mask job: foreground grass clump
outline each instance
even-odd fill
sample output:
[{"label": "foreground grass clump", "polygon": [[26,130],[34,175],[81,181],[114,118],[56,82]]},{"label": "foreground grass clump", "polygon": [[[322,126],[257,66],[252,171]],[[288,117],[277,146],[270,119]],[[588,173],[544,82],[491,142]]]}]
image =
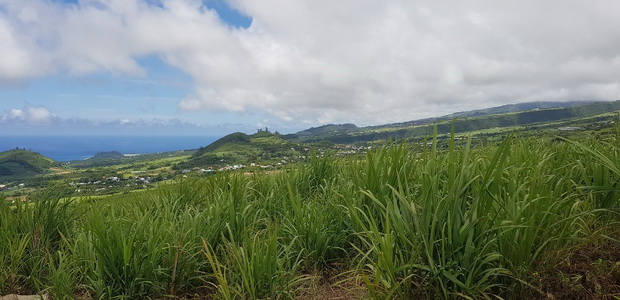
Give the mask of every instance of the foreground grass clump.
[{"label": "foreground grass clump", "polygon": [[[453,138],[445,144],[435,141],[419,145],[391,144],[368,153],[365,159],[316,158],[292,171],[276,174],[250,175],[230,173],[163,186],[155,190],[93,201],[62,201],[63,192],[50,192],[32,203],[11,204],[0,200],[0,294],[46,292],[56,299],[73,298],[120,299],[182,297],[237,299],[295,298],[304,295],[326,276],[340,274],[338,283],[349,288],[351,298],[397,299],[496,298],[546,297],[546,293],[558,293],[547,282],[567,271],[565,258],[583,254],[588,245],[604,244],[605,254],[620,248],[612,225],[619,221],[620,138],[613,135],[602,140],[591,139],[580,141],[506,138],[500,145],[480,146]],[[589,298],[620,293],[619,282],[609,279],[592,291],[585,284],[579,294]],[[605,261],[596,261],[597,272],[615,274],[613,256],[607,256]]]}]

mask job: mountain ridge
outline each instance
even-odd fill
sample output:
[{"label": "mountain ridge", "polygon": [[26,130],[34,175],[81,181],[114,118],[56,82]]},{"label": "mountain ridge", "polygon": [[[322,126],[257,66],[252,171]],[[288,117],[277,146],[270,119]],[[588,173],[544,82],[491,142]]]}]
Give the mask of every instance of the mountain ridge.
[{"label": "mountain ridge", "polygon": [[[389,124],[358,127],[353,124],[331,124],[309,129],[284,136],[289,140],[299,142],[310,142],[327,141],[344,144],[394,138],[396,139],[414,136],[425,136],[433,133],[433,127],[437,125],[439,132],[450,131],[454,120],[455,132],[464,132],[499,127],[536,124],[536,123],[557,121],[580,117],[586,117],[608,112],[620,110],[620,100],[611,101],[532,102],[508,105],[464,112],[459,112],[444,116]],[[522,107],[527,109],[519,111]],[[326,130],[331,128],[335,130]]]}]

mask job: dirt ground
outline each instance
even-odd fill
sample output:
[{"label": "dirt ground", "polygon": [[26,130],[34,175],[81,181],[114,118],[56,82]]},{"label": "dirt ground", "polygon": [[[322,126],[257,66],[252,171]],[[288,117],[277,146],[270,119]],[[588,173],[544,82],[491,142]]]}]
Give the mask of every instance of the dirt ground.
[{"label": "dirt ground", "polygon": [[545,271],[534,272],[532,285],[536,288],[526,292],[526,296],[530,299],[548,299],[561,300],[581,299],[585,300],[604,299],[615,300],[620,299],[620,243],[608,241],[585,244],[574,248],[567,253],[557,253],[559,262]]},{"label": "dirt ground", "polygon": [[23,295],[9,294],[11,295],[2,296],[1,295],[0,300],[47,300],[48,298],[44,296],[34,295]]}]

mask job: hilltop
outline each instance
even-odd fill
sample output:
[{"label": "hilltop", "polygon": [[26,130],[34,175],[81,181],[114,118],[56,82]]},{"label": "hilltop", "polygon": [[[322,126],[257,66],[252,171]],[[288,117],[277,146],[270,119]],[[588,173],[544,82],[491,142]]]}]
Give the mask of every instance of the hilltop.
[{"label": "hilltop", "polygon": [[233,133],[223,137],[207,146],[199,148],[194,155],[189,158],[187,162],[179,164],[177,168],[205,167],[212,166],[220,166],[228,164],[249,164],[257,162],[268,163],[276,163],[289,160],[302,155],[304,147],[283,138],[280,134],[259,130],[256,134],[249,135],[239,132]]},{"label": "hilltop", "polygon": [[57,167],[61,167],[60,163],[38,153],[26,150],[16,149],[0,153],[0,176],[14,176],[36,174],[46,173],[50,168]]},{"label": "hilltop", "polygon": [[101,152],[97,153],[92,157],[88,159],[92,160],[109,159],[118,159],[123,158],[126,156],[125,155],[117,151],[111,151],[107,152]]}]

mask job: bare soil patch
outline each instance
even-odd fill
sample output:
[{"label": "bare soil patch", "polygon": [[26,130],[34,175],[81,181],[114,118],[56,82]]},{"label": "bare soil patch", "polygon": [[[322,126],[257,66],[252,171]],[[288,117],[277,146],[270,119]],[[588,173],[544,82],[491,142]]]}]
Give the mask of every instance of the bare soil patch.
[{"label": "bare soil patch", "polygon": [[539,293],[532,289],[527,291],[525,296],[529,299],[585,299],[620,299],[620,243],[611,241],[592,243],[575,247],[558,257],[559,261],[556,265],[546,271],[534,272],[533,277],[533,286],[539,289]]}]

